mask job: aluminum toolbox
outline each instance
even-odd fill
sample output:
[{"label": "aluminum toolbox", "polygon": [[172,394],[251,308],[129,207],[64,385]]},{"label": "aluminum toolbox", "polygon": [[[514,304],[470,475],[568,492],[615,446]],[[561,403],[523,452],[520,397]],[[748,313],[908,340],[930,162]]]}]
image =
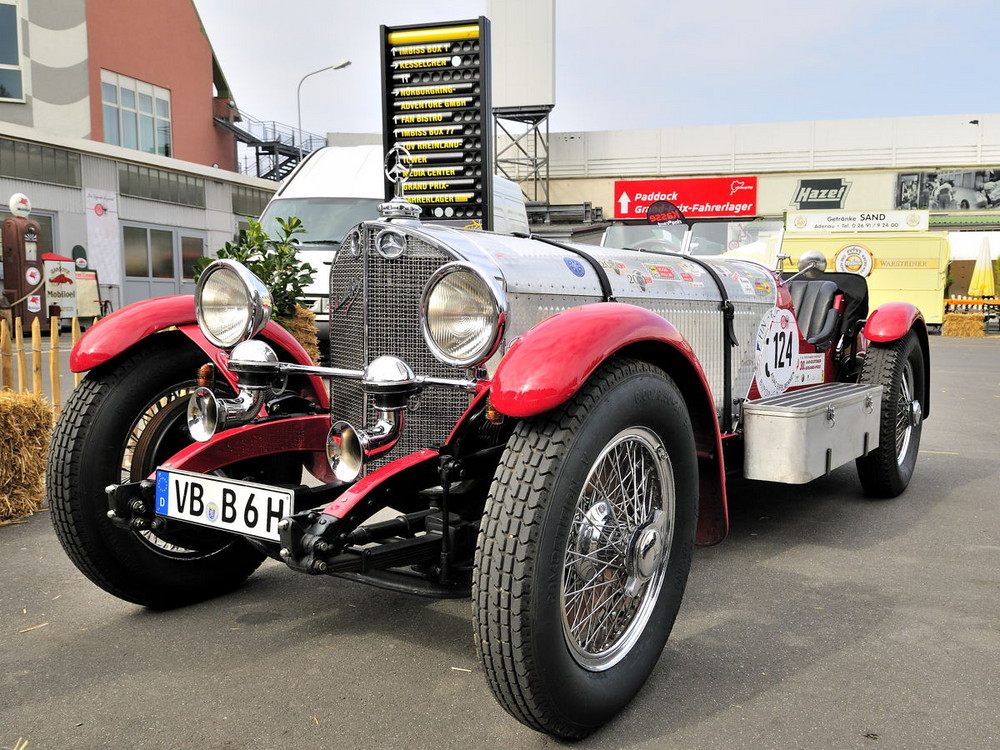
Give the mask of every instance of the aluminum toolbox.
[{"label": "aluminum toolbox", "polygon": [[743,403],[745,446],[744,474],[746,478],[792,484],[806,483],[878,447],[882,386],[845,383],[831,383]]}]

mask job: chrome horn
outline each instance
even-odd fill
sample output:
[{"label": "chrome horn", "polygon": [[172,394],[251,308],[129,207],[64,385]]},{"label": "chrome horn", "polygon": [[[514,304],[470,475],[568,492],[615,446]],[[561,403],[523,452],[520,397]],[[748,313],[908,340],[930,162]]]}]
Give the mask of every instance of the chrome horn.
[{"label": "chrome horn", "polygon": [[389,450],[397,443],[403,427],[406,408],[410,397],[420,389],[413,370],[401,359],[391,356],[381,356],[371,362],[364,370],[362,381],[365,392],[371,396],[379,417],[374,427],[359,429],[347,421],[338,421],[331,426],[327,441],[327,457],[335,476],[342,481],[351,482],[360,476],[368,460]]},{"label": "chrome horn", "polygon": [[190,397],[187,409],[187,425],[192,438],[199,442],[206,442],[222,430],[247,424],[258,415],[268,395],[282,387],[283,376],[278,376],[278,358],[273,349],[263,341],[251,340],[239,344],[234,348],[229,361],[229,368],[239,376],[241,389],[235,399],[220,399],[208,387],[199,387]]}]

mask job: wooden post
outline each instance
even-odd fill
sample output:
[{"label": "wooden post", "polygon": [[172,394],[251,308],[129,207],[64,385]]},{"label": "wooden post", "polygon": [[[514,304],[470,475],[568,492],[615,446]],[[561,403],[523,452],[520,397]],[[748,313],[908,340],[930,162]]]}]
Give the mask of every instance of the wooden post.
[{"label": "wooden post", "polygon": [[40,322],[40,318],[36,318],[32,321],[31,330],[32,356],[32,389],[34,394],[39,397],[43,396],[42,369],[41,337]]},{"label": "wooden post", "polygon": [[[71,325],[71,342],[73,348],[75,346],[81,335],[80,325],[78,317],[73,317]],[[79,385],[81,378],[81,373],[74,373],[74,387]]]},{"label": "wooden post", "polygon": [[11,331],[6,319],[3,319],[0,323],[0,388],[4,388],[14,390],[12,358]]},{"label": "wooden post", "polygon": [[54,317],[50,319],[50,340],[49,363],[50,395],[52,403],[56,412],[60,409],[61,400],[60,377],[60,359],[59,332],[60,322],[58,318]]},{"label": "wooden post", "polygon": [[20,317],[15,318],[15,350],[14,354],[15,358],[17,373],[18,392],[27,392],[27,373],[24,349],[24,342],[22,322]]}]

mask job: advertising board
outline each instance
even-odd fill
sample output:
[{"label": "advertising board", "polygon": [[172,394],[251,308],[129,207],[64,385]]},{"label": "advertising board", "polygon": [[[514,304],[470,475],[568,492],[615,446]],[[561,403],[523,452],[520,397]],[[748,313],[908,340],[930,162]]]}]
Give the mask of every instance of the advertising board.
[{"label": "advertising board", "polygon": [[[410,154],[404,161],[409,170],[403,189],[403,198],[422,207],[421,219],[492,230],[492,122],[490,88],[490,55],[489,20],[482,16],[477,20],[381,28],[383,145],[386,152],[400,145]],[[394,185],[386,180],[386,199],[393,197]]]},{"label": "advertising board", "polygon": [[927,232],[929,225],[929,212],[925,210],[912,210],[910,211],[871,211],[867,212],[845,211],[803,211],[787,213],[785,231],[790,233],[801,232]]},{"label": "advertising board", "polygon": [[670,201],[687,219],[750,216],[757,215],[757,176],[728,177],[634,180],[614,181],[615,219],[645,219],[650,206],[658,201]]}]

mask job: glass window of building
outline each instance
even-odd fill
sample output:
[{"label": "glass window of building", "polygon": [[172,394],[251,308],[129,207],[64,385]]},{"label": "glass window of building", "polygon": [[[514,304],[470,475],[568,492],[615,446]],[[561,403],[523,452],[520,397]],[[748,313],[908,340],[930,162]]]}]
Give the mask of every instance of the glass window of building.
[{"label": "glass window of building", "polygon": [[201,237],[185,236],[181,235],[181,242],[182,264],[182,274],[184,279],[189,280],[193,280],[194,276],[194,267],[196,263],[204,254],[205,241]]},{"label": "glass window of building", "polygon": [[21,41],[21,23],[18,0],[0,0],[0,101],[24,101],[24,92],[21,61],[22,46]]},{"label": "glass window of building", "polygon": [[[28,218],[38,223],[40,228],[40,234],[37,244],[37,251],[40,255],[46,253],[52,253],[57,245],[54,238],[55,224],[55,214],[38,213],[34,208]],[[0,226],[6,220],[14,217],[5,209],[0,209]]]},{"label": "glass window of building", "polygon": [[101,90],[104,136],[104,142],[150,153],[172,156],[170,111],[170,90],[106,70],[101,70]]}]

